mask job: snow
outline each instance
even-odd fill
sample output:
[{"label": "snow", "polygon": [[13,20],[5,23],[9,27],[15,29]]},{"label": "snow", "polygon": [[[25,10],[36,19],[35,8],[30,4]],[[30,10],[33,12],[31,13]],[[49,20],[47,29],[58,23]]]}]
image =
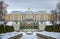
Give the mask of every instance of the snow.
[{"label": "snow", "polygon": [[9,33],[4,33],[0,34],[0,38],[2,39],[6,39],[16,36],[23,33],[18,32],[11,32]]},{"label": "snow", "polygon": [[0,21],[0,25],[5,23],[4,22],[4,21]]},{"label": "snow", "polygon": [[4,33],[0,34],[0,38],[5,39],[7,39],[13,37],[22,33],[23,33],[23,36],[19,39],[43,39],[37,36],[36,37],[36,33],[41,34],[47,36],[53,37],[57,39],[60,39],[60,33],[56,32],[48,32],[44,31],[42,32],[33,32],[33,34],[29,35],[25,33],[27,32],[14,32]]},{"label": "snow", "polygon": [[32,33],[34,34],[29,35],[24,32],[22,38],[19,39],[42,39],[38,37],[37,37],[35,32]]},{"label": "snow", "polygon": [[60,24],[60,21],[57,21],[57,24]]},{"label": "snow", "polygon": [[56,32],[48,32],[44,31],[42,32],[36,32],[39,34],[51,37],[58,39],[60,39],[60,33]]},{"label": "snow", "polygon": [[44,23],[48,24],[46,25],[54,25],[49,21],[48,21]]},{"label": "snow", "polygon": [[[44,23],[48,24],[46,25],[54,25],[49,21],[48,21]],[[57,24],[60,24],[60,21],[57,21]]]},{"label": "snow", "polygon": [[6,26],[7,25],[12,26],[14,22],[7,22]]}]

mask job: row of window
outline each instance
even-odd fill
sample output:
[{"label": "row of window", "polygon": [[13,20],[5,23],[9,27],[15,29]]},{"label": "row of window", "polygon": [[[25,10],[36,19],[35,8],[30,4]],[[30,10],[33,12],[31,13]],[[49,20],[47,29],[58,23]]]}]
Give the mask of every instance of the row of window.
[{"label": "row of window", "polygon": [[[11,20],[9,21],[20,22],[24,22],[24,20]],[[42,22],[47,21],[49,20],[32,20],[36,22],[38,21]],[[27,20],[27,22],[28,22],[28,21]]]},{"label": "row of window", "polygon": [[[45,17],[38,17],[40,18],[36,17],[20,17],[21,19],[28,18],[40,19],[38,18],[43,19],[48,19],[48,16],[43,16]],[[11,17],[10,15],[10,19],[19,19],[18,15],[17,16],[13,16]]]},{"label": "row of window", "polygon": [[38,29],[38,26],[20,26],[20,29]]}]

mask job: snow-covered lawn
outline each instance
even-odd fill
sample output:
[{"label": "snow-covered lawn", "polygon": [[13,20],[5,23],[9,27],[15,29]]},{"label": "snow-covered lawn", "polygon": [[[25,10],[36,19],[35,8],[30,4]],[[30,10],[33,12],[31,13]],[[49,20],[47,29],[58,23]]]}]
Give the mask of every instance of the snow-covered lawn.
[{"label": "snow-covered lawn", "polygon": [[4,33],[0,34],[0,39],[6,39],[19,35],[23,33],[20,32],[12,32],[8,33]]},{"label": "snow-covered lawn", "polygon": [[60,33],[56,32],[48,32],[44,31],[42,32],[33,32],[33,34],[29,35],[30,34],[26,34],[26,32],[16,32],[4,33],[0,34],[0,39],[7,39],[13,37],[22,33],[23,33],[22,37],[19,39],[43,39],[37,36],[36,37],[36,33],[41,34],[47,36],[53,37],[57,39],[60,39]]},{"label": "snow-covered lawn", "polygon": [[52,37],[58,39],[60,39],[60,33],[56,32],[48,32],[45,31],[41,32],[37,32],[37,33],[45,36]]}]

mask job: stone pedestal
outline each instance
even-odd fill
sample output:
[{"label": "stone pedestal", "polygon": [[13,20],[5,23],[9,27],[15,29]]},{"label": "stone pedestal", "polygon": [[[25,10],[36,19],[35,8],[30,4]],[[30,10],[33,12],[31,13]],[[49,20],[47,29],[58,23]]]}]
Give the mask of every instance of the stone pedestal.
[{"label": "stone pedestal", "polygon": [[15,24],[17,23],[13,23],[14,29],[15,31],[19,31],[20,29],[20,23]]},{"label": "stone pedestal", "polygon": [[39,31],[44,31],[46,26],[46,23],[40,23],[39,21]]}]

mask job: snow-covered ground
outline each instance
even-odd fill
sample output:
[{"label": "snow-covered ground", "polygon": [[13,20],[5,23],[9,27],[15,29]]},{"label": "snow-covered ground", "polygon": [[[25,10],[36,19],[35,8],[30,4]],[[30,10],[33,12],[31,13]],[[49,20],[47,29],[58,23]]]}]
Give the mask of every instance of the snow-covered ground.
[{"label": "snow-covered ground", "polygon": [[48,36],[53,37],[57,39],[60,39],[60,33],[56,32],[48,32],[44,31],[42,32],[32,32],[34,33],[30,35],[25,32],[16,32],[4,33],[0,34],[0,39],[8,39],[9,38],[17,35],[23,33],[22,37],[19,39],[43,39],[37,36],[36,37],[36,33]]},{"label": "snow-covered ground", "polygon": [[7,39],[18,35],[22,33],[20,32],[12,32],[8,33],[4,33],[0,34],[0,39]]},{"label": "snow-covered ground", "polygon": [[51,37],[58,39],[60,39],[60,33],[56,32],[48,32],[44,31],[42,32],[36,32],[39,34]]},{"label": "snow-covered ground", "polygon": [[43,39],[41,38],[40,38],[36,36],[36,32],[35,32],[32,34],[31,35],[27,34],[24,32],[22,38],[19,39]]}]

